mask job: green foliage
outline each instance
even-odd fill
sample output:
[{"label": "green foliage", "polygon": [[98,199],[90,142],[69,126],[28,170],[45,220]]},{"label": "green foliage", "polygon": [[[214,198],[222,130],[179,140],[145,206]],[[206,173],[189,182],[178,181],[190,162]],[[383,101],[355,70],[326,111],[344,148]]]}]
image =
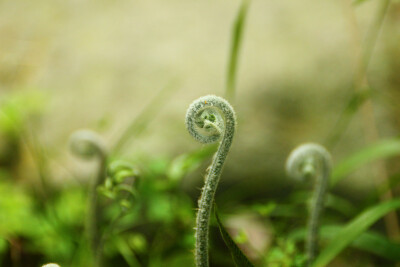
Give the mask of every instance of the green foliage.
[{"label": "green foliage", "polygon": [[[400,260],[400,245],[395,242],[389,240],[384,236],[376,232],[370,231],[366,231],[362,233],[349,244],[349,247],[371,253],[376,255],[387,260],[396,261]],[[335,225],[327,225],[322,227],[320,233],[321,238],[325,243],[329,243],[343,230],[343,226]],[[304,239],[306,235],[306,229],[299,229],[289,234],[289,239],[295,242],[298,242]]]},{"label": "green foliage", "polygon": [[389,212],[396,209],[400,208],[400,200],[396,199],[391,201],[384,202],[370,208],[363,212],[354,219],[342,229],[328,245],[321,253],[317,258],[313,265],[316,267],[321,266],[325,266],[337,255],[356,238],[365,231],[380,218]]},{"label": "green foliage", "polygon": [[131,163],[121,160],[115,160],[108,164],[107,171],[107,176],[103,184],[97,188],[98,192],[110,199],[121,205],[121,208],[126,209],[130,208],[133,203],[133,197],[138,196],[135,187],[138,181],[140,174],[138,169],[134,167]]},{"label": "green foliage", "polygon": [[23,190],[10,182],[4,181],[4,176],[0,181],[0,210],[2,211],[0,214],[0,238],[8,239],[11,236],[16,236],[20,235],[27,236],[33,236],[41,229],[38,229],[39,222],[36,218],[34,211],[34,200]]},{"label": "green foliage", "polygon": [[305,266],[306,262],[306,256],[299,251],[298,250],[294,242],[290,240],[278,239],[277,242],[277,246],[273,247],[268,253],[265,258],[266,266],[277,267],[283,266],[287,266],[298,267]]},{"label": "green foliage", "polygon": [[5,101],[0,101],[0,132],[11,134],[18,134],[25,126],[28,121],[29,120],[35,117],[37,117],[44,112],[46,106],[46,102],[47,98],[41,93],[37,91],[32,91],[32,92],[21,94],[16,94],[8,96]]}]

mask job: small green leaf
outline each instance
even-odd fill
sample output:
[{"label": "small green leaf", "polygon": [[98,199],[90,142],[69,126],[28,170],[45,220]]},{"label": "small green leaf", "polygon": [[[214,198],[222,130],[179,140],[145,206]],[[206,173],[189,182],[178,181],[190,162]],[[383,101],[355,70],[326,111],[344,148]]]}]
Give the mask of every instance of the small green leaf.
[{"label": "small green leaf", "polygon": [[128,242],[133,251],[141,253],[145,253],[147,249],[148,246],[147,241],[144,235],[137,233],[133,233],[135,234],[131,234],[128,238]]},{"label": "small green leaf", "polygon": [[251,209],[255,211],[261,215],[262,216],[268,216],[275,210],[277,205],[276,204],[275,202],[267,202],[269,203],[261,204],[255,204],[251,206]]},{"label": "small green leaf", "polygon": [[380,141],[369,146],[359,151],[347,158],[341,162],[334,168],[331,179],[331,186],[333,186],[347,175],[361,166],[375,160],[380,159],[391,157],[400,154],[400,139],[396,138],[397,139],[389,139]]},{"label": "small green leaf", "polygon": [[219,218],[218,215],[216,207],[214,205],[214,212],[220,231],[224,241],[228,248],[231,253],[234,262],[237,267],[241,267],[254,266],[248,259],[232,239],[222,223]]},{"label": "small green leaf", "polygon": [[234,239],[235,239],[234,241],[239,244],[243,244],[247,242],[248,242],[249,238],[245,232],[246,231],[240,230],[238,234]]},{"label": "small green leaf", "polygon": [[344,227],[320,254],[312,266],[315,267],[320,267],[325,266],[332,260],[345,248],[361,234],[377,221],[379,219],[386,214],[391,211],[400,208],[400,199],[396,199],[382,203],[381,203],[370,208],[363,212]]},{"label": "small green leaf", "polygon": [[125,182],[123,181],[127,178],[134,177],[135,175],[133,171],[134,170],[122,170],[115,174],[115,175],[114,179],[117,184],[120,183]]},{"label": "small green leaf", "polygon": [[124,199],[119,202],[119,203],[121,207],[129,209],[131,206],[131,204],[128,200]]}]

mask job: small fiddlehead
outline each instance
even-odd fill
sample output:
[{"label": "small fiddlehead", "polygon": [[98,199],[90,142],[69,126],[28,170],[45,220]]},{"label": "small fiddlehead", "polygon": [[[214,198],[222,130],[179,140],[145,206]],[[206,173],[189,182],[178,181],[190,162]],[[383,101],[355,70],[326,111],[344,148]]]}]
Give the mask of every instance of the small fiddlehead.
[{"label": "small fiddlehead", "polygon": [[332,164],[331,154],[321,145],[311,143],[301,145],[292,151],[287,160],[286,165],[286,170],[289,176],[300,180],[311,179],[315,180],[314,192],[311,200],[310,213],[308,223],[306,246],[306,253],[308,264],[310,266],[316,255],[318,236],[319,220],[323,207],[325,195],[329,182]]},{"label": "small fiddlehead", "polygon": [[[98,222],[101,215],[101,209],[98,200],[97,187],[104,182],[106,175],[106,171],[107,153],[102,139],[94,132],[87,130],[79,130],[71,135],[70,140],[70,148],[73,153],[81,158],[88,159],[97,158],[99,161],[99,170],[96,179],[92,181],[89,190],[89,200],[87,217],[86,222],[86,229],[91,249],[94,257],[96,253],[99,240],[99,227]],[[101,266],[99,262],[96,266]]]},{"label": "small fiddlehead", "polygon": [[215,193],[226,157],[231,146],[236,126],[236,118],[234,110],[228,102],[222,98],[212,95],[208,95],[195,100],[189,107],[186,116],[186,126],[190,134],[197,140],[202,143],[208,144],[220,141],[220,144],[207,174],[204,187],[203,187],[200,199],[196,222],[196,246],[195,251],[196,265],[199,267],[204,267],[208,266],[208,243],[209,221],[210,215]]},{"label": "small fiddlehead", "polygon": [[102,139],[95,133],[89,130],[78,130],[71,135],[69,143],[70,147],[72,153],[84,159],[91,159],[97,157],[101,160],[106,157],[106,151],[104,143]]}]

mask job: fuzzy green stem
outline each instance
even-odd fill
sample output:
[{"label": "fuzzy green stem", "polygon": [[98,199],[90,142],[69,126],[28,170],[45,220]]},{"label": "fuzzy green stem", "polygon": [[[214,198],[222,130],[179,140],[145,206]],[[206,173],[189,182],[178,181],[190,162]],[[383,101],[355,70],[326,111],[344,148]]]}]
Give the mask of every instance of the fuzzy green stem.
[{"label": "fuzzy green stem", "polygon": [[102,267],[102,251],[99,247],[100,239],[100,230],[99,221],[101,218],[101,207],[98,200],[99,196],[97,190],[98,186],[104,183],[105,179],[106,157],[100,157],[100,163],[99,170],[96,179],[92,183],[89,189],[89,202],[86,226],[88,234],[88,238],[95,264],[93,265],[96,267]]},{"label": "fuzzy green stem", "polygon": [[196,222],[196,245],[195,252],[196,266],[201,267],[209,267],[208,256],[208,246],[209,224],[210,215],[214,199],[215,192],[221,175],[223,166],[232,142],[236,126],[236,117],[233,109],[227,101],[220,97],[209,95],[200,98],[196,100],[190,105],[186,115],[186,125],[189,132],[195,139],[202,143],[213,143],[221,140],[217,153],[214,157],[205,181],[199,202],[199,207]]},{"label": "fuzzy green stem", "polygon": [[332,162],[330,154],[325,148],[317,144],[310,143],[301,145],[294,150],[292,152],[289,156],[286,165],[286,169],[289,175],[295,178],[304,180],[310,178],[315,180],[314,191],[311,201],[309,218],[307,227],[306,252],[308,266],[310,266],[314,260],[316,255],[318,239],[319,221],[323,209],[324,201],[330,176]]},{"label": "fuzzy green stem", "polygon": [[86,225],[85,225],[90,248],[92,252],[92,257],[95,262],[94,267],[101,267],[102,257],[101,252],[98,251],[98,247],[100,239],[99,219],[101,218],[101,208],[98,199],[97,187],[104,182],[106,175],[106,171],[107,155],[105,147],[102,140],[93,132],[86,130],[80,130],[73,134],[70,139],[70,146],[72,153],[85,159],[97,158],[99,162],[99,170],[95,179],[91,183],[89,188],[88,205],[88,209],[86,221]]}]

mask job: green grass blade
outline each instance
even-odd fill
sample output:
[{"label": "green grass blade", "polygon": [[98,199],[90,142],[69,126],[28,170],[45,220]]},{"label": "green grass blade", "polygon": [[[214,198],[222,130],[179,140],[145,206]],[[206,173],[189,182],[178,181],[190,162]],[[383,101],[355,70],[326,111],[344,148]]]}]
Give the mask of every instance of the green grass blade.
[{"label": "green grass blade", "polygon": [[234,262],[236,267],[250,267],[254,266],[248,259],[236,244],[229,234],[226,230],[219,217],[215,205],[214,206],[214,212],[220,231],[224,241],[228,248],[231,253]]},{"label": "green grass blade", "polygon": [[331,150],[335,147],[342,137],[342,136],[350,124],[352,119],[363,103],[367,100],[372,97],[372,90],[362,90],[354,93],[349,99],[342,113],[339,117],[337,121],[334,125],[327,138],[325,142],[326,147]]},{"label": "green grass blade", "polygon": [[[365,231],[357,237],[354,241],[349,244],[350,247],[365,251],[378,256],[385,259],[393,261],[400,261],[400,244],[395,243],[389,240],[384,236],[378,233],[370,231]],[[330,225],[328,226],[323,226],[320,231],[320,236],[321,240],[328,241],[334,239],[339,232],[343,230],[343,226],[335,225]],[[295,231],[289,235],[289,239],[295,242],[301,241],[305,239],[306,235],[306,229],[304,228]]]},{"label": "green grass blade", "polygon": [[370,208],[363,212],[344,227],[327,246],[320,254],[315,261],[312,266],[315,267],[321,267],[325,266],[332,260],[344,249],[359,236],[378,220],[383,216],[389,212],[394,210],[400,208],[400,199],[396,199],[390,201],[384,202]]},{"label": "green grass blade", "polygon": [[353,246],[361,250],[367,251],[371,253],[379,256],[386,259],[398,262],[400,259],[400,244],[395,243],[389,240],[384,236],[380,234],[372,232],[364,232],[353,242]]},{"label": "green grass blade", "polygon": [[334,168],[331,179],[331,186],[333,186],[347,175],[358,168],[363,165],[371,162],[375,160],[391,157],[400,154],[400,139],[389,139],[380,141],[365,148],[359,151],[347,158],[341,162]]},{"label": "green grass blade", "polygon": [[174,80],[171,82],[159,92],[143,110],[140,114],[134,118],[118,140],[111,151],[114,155],[120,153],[127,144],[133,139],[138,136],[147,129],[148,125],[170,99],[179,87],[178,82]]},{"label": "green grass blade", "polygon": [[231,47],[229,60],[228,67],[226,91],[226,96],[228,100],[232,101],[234,97],[236,84],[236,78],[238,57],[243,36],[243,30],[249,4],[249,0],[243,0],[236,18],[233,26],[231,40]]}]

